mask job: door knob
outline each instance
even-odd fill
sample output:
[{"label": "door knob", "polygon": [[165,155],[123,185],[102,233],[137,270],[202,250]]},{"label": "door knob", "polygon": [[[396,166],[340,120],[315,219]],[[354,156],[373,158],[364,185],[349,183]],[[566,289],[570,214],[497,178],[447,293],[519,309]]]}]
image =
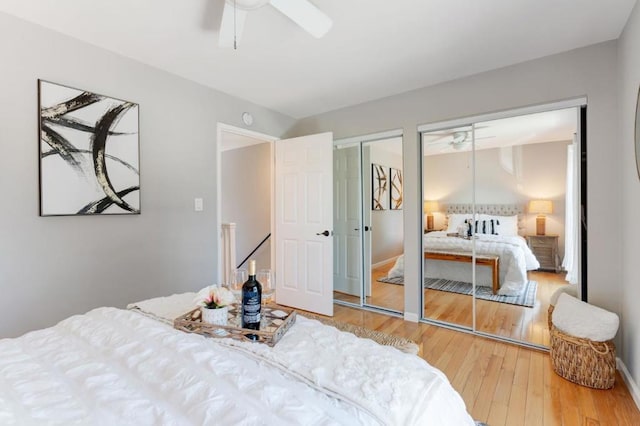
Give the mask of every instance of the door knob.
[{"label": "door knob", "polygon": [[330,236],[330,231],[326,230],[320,233],[316,233],[316,235],[323,235],[327,237]]},{"label": "door knob", "polygon": [[372,228],[368,226],[365,226],[364,230],[366,231],[364,232],[369,231],[372,229]]}]

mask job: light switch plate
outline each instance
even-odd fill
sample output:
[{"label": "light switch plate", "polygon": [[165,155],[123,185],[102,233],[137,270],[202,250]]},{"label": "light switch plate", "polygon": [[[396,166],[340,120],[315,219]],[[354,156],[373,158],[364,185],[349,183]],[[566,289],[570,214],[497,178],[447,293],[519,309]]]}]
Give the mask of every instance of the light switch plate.
[{"label": "light switch plate", "polygon": [[195,198],[194,201],[194,210],[197,212],[203,211],[203,198]]}]

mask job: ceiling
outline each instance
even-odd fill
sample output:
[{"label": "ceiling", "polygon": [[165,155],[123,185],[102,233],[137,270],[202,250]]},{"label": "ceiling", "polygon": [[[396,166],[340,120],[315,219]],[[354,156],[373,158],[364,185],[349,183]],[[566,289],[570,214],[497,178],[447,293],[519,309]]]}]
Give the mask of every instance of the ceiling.
[{"label": "ceiling", "polygon": [[333,27],[323,39],[314,39],[270,5],[248,13],[239,50],[218,48],[217,33],[224,0],[0,0],[0,10],[230,94],[281,112],[295,118],[301,118],[532,59],[604,41],[618,38],[637,0],[367,0],[310,0],[333,19]]},{"label": "ceiling", "polygon": [[[577,128],[578,108],[573,108],[564,109],[512,117],[476,123],[474,133],[471,132],[471,126],[467,126],[444,130],[423,133],[424,155],[435,155],[470,151],[472,147],[471,140],[475,137],[475,149],[478,150],[539,143],[566,141],[572,140]],[[456,136],[460,138],[457,144],[453,141]]]}]

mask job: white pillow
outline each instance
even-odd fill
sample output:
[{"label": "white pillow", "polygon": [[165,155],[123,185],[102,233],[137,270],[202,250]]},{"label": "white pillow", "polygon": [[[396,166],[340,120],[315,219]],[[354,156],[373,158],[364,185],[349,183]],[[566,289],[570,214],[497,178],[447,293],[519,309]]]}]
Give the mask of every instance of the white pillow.
[{"label": "white pillow", "polygon": [[478,216],[480,220],[486,220],[495,219],[499,220],[498,231],[498,235],[505,236],[518,236],[518,215],[508,216],[499,216],[482,214]]},{"label": "white pillow", "polygon": [[471,214],[454,214],[456,213],[448,215],[448,222],[447,233],[457,233],[459,227],[465,223],[465,220],[473,218]]}]

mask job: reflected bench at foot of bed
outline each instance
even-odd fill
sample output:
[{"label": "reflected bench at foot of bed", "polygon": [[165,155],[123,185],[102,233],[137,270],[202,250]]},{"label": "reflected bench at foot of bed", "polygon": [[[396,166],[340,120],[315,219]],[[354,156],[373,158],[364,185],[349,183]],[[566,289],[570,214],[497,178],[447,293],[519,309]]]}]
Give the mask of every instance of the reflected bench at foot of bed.
[{"label": "reflected bench at foot of bed", "polygon": [[[489,266],[492,270],[492,287],[493,295],[497,293],[499,286],[499,256],[485,255],[475,255],[475,261],[477,265]],[[428,251],[424,252],[424,259],[437,260],[454,261],[459,262],[472,263],[473,259],[472,255],[467,253],[432,251]]]}]

